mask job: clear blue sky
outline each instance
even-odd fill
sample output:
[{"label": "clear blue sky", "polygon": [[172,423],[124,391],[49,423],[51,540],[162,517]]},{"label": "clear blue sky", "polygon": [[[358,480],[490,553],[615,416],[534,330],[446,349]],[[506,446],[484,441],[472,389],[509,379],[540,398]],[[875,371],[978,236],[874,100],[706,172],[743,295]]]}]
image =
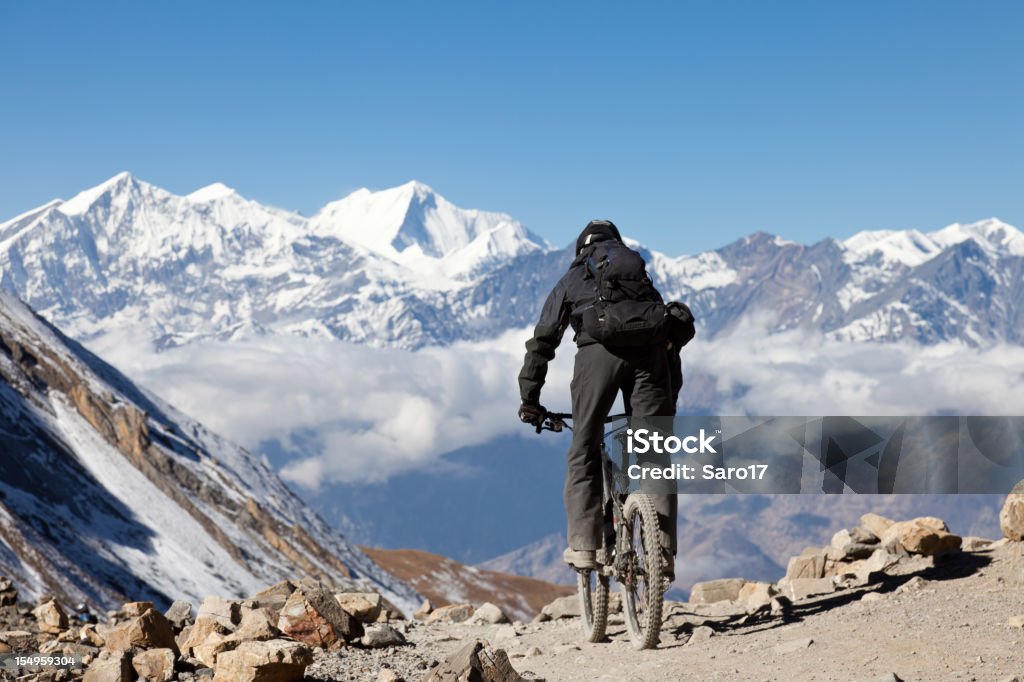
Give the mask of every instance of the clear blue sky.
[{"label": "clear blue sky", "polygon": [[0,1],[0,217],[7,218],[56,196],[66,197],[123,169],[179,193],[219,180],[258,200],[307,213],[357,187],[383,188],[416,177],[462,206],[507,211],[556,243],[566,243],[591,216],[609,216],[632,235],[669,254],[712,248],[760,228],[803,242],[870,228],[928,228],[995,215],[1024,227],[1024,2],[728,2],[654,3],[340,2],[16,2]]}]

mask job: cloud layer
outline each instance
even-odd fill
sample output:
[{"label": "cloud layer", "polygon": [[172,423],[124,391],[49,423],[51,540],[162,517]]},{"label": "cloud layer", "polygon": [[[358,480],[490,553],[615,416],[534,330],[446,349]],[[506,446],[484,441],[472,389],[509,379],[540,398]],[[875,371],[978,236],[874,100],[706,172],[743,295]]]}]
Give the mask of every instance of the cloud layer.
[{"label": "cloud layer", "polygon": [[[90,345],[143,385],[226,436],[256,451],[283,453],[288,460],[281,471],[286,479],[313,490],[331,482],[381,481],[394,474],[436,464],[444,454],[462,447],[483,444],[498,436],[526,432],[514,417],[519,398],[516,380],[528,331],[516,330],[484,343],[465,343],[413,352],[367,347],[326,340],[276,336],[241,341],[205,342],[156,353],[121,336],[100,339]],[[966,414],[1020,414],[1024,409],[1024,348],[1005,345],[982,350],[951,344],[926,347],[839,342],[798,330],[768,337],[763,326],[751,321],[730,337],[706,341],[698,337],[683,353],[688,380],[683,399],[683,409],[759,415],[914,415],[940,412]],[[543,401],[553,409],[566,409],[574,349],[567,339],[549,374]]]}]

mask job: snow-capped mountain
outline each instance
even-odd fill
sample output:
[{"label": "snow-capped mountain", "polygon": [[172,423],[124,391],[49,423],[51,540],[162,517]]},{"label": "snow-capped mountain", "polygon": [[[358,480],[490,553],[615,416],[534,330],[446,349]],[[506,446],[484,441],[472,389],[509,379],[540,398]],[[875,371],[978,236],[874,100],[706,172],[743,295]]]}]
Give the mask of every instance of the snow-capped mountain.
[{"label": "snow-capped mountain", "polygon": [[263,462],[138,388],[115,370],[49,325],[9,294],[0,292],[0,574],[10,577],[29,595],[56,594],[67,603],[86,602],[99,609],[113,608],[128,600],[147,598],[165,605],[178,597],[196,602],[209,594],[245,596],[284,578],[320,577],[340,585],[378,589],[403,608],[415,607],[417,594],[380,568],[299,500]]},{"label": "snow-capped mountain", "polygon": [[[312,218],[264,206],[218,183],[180,197],[123,173],[66,201],[54,201],[0,225],[0,283],[83,342],[114,329],[134,329],[161,349],[207,338],[228,339],[263,333],[298,334],[404,348],[490,338],[503,331],[532,324],[545,295],[571,258],[571,249],[554,249],[507,215],[458,208],[417,181],[382,191],[359,190],[326,206]],[[689,301],[707,339],[756,317],[771,331],[812,328],[839,339],[885,341],[909,339],[925,343],[951,340],[976,345],[999,341],[1023,343],[1024,234],[1008,224],[993,219],[924,233],[916,230],[863,232],[841,242],[830,238],[808,247],[759,232],[716,250],[675,258],[644,248],[655,281],[669,297]]]}]

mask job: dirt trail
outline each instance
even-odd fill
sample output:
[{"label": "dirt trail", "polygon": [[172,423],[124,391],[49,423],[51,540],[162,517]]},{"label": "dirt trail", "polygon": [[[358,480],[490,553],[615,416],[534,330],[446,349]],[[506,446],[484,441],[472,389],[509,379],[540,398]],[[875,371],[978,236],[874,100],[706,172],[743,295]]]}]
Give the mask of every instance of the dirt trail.
[{"label": "dirt trail", "polygon": [[684,623],[687,605],[673,605],[676,616],[663,629],[662,643],[657,650],[637,652],[630,647],[621,616],[613,617],[609,643],[581,643],[577,618],[529,625],[523,627],[452,625],[417,626],[408,634],[421,653],[442,660],[467,640],[478,636],[507,651],[517,671],[552,680],[755,680],[787,682],[794,680],[892,680],[893,673],[906,682],[959,680],[994,681],[1024,680],[1024,629],[1007,624],[1011,617],[1024,615],[1024,544],[1012,543],[992,550],[956,554],[934,566],[908,564],[880,583],[796,603],[788,616],[770,617],[746,625],[719,624],[709,639],[705,629],[692,638],[693,626]]}]

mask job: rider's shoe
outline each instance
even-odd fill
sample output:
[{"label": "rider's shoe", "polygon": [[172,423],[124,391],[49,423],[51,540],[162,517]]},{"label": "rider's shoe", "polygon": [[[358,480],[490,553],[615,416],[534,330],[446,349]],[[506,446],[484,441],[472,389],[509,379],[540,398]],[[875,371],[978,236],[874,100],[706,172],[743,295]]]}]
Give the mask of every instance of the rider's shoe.
[{"label": "rider's shoe", "polygon": [[596,552],[593,550],[574,550],[568,547],[563,553],[563,560],[570,565],[578,569],[595,569],[599,567],[596,558]]},{"label": "rider's shoe", "polygon": [[675,557],[673,553],[670,549],[662,547],[661,549],[662,567],[662,576],[670,585],[675,579]]}]

